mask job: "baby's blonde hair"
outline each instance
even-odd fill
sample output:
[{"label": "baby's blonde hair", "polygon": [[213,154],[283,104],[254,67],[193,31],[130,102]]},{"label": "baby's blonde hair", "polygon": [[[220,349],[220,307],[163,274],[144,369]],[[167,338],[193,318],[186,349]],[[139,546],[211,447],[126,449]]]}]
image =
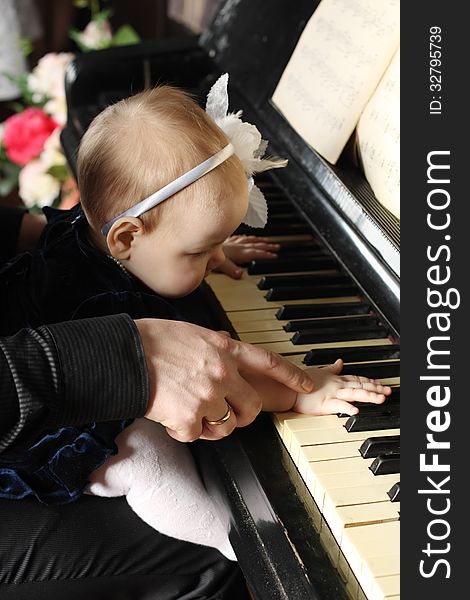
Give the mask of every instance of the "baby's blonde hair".
[{"label": "baby's blonde hair", "polygon": [[[81,202],[90,225],[97,231],[110,220],[202,162],[223,148],[229,141],[226,135],[207,115],[188,94],[173,86],[163,85],[130,97],[108,107],[94,119],[81,141],[77,162],[77,171]],[[165,211],[192,201],[195,195],[216,210],[221,196],[233,196],[242,184],[246,186],[246,176],[242,165],[237,156],[233,155],[222,164],[174,196],[141,216],[146,231],[153,231]]]}]

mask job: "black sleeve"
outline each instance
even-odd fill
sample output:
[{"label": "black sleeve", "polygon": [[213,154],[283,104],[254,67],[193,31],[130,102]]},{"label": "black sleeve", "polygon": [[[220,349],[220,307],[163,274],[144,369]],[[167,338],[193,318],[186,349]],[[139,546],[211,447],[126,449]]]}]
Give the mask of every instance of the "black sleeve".
[{"label": "black sleeve", "polygon": [[64,425],[78,425],[96,421],[103,421],[144,416],[147,407],[149,392],[147,368],[140,336],[134,323],[127,314],[73,321],[41,327],[36,330],[24,329],[14,336],[0,339],[0,451],[41,429],[52,428]]},{"label": "black sleeve", "polygon": [[0,238],[1,242],[0,247],[0,262],[3,262],[15,255],[20,228],[22,219],[27,210],[19,207],[0,206]]}]

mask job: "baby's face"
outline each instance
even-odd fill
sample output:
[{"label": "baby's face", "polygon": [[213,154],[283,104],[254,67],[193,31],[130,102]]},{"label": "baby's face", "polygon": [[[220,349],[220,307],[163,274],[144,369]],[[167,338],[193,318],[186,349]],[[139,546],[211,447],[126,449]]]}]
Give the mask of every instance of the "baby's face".
[{"label": "baby's face", "polygon": [[165,297],[179,297],[186,296],[198,287],[206,275],[224,262],[225,258],[222,247],[223,242],[231,235],[241,222],[247,211],[247,194],[243,193],[237,198],[223,200],[218,211],[200,207],[202,203],[195,199],[183,209],[179,206],[165,213],[161,222],[155,230],[142,236],[133,245],[130,259],[124,263],[127,269],[155,292]]}]

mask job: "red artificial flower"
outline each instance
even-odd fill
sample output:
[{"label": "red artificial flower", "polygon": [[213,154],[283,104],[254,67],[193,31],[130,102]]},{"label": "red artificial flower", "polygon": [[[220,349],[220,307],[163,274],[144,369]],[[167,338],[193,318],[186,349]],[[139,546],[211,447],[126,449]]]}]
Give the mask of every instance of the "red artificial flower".
[{"label": "red artificial flower", "polygon": [[40,155],[44,147],[45,142],[54,130],[58,127],[58,123],[39,108],[27,108],[22,112],[6,119],[4,123],[3,142],[8,159],[22,167],[32,159]]}]

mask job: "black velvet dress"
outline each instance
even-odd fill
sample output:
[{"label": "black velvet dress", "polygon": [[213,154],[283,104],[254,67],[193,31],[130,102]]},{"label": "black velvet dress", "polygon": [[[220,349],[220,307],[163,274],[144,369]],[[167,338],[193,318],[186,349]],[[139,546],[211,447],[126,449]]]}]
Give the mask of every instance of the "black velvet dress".
[{"label": "black velvet dress", "polygon": [[[81,208],[77,207],[69,211],[47,210],[48,224],[44,230],[38,250],[34,254],[24,253],[0,269],[0,335],[10,335],[25,327],[32,327],[64,321],[102,315],[126,313],[133,318],[154,317],[168,319],[183,319],[181,315],[173,305],[153,292],[124,270],[110,258],[91,246],[87,239],[87,223]],[[90,474],[118,450],[113,439],[133,420],[121,420],[61,428],[54,431],[38,431],[36,439],[27,447],[13,447],[0,455],[0,497],[14,499],[32,496],[45,503],[66,503],[74,500],[83,492]],[[98,390],[96,402],[100,402]]]}]

